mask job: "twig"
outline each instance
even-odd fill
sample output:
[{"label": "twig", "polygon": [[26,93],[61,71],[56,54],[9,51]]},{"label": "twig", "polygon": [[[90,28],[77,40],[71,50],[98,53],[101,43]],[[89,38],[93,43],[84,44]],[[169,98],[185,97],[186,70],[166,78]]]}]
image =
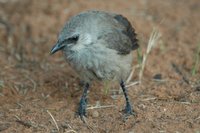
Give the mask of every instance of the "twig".
[{"label": "twig", "polygon": [[105,106],[94,105],[96,106],[88,107],[87,110],[93,109],[97,109],[108,108],[115,107],[115,105],[103,105]]},{"label": "twig", "polygon": [[192,103],[188,102],[181,102],[179,103],[190,105]]},{"label": "twig", "polygon": [[188,84],[190,83],[188,79],[186,77],[181,71],[175,63],[171,63],[172,66],[176,73],[177,73],[181,76],[182,76],[183,81]]},{"label": "twig", "polygon": [[132,70],[127,80],[126,79],[126,83],[129,83],[132,78],[133,75],[137,67],[138,68],[139,68],[139,64],[135,65],[137,66],[133,66]]},{"label": "twig", "polygon": [[135,81],[137,82],[133,82],[127,85],[126,84],[126,88],[128,88],[132,86],[136,85],[140,83],[139,81]]},{"label": "twig", "polygon": [[196,120],[200,119],[200,117],[199,115],[197,118],[194,119]]},{"label": "twig", "polygon": [[29,128],[32,126],[30,123],[20,120],[17,120],[15,121],[22,125]]},{"label": "twig", "polygon": [[67,133],[71,133],[70,132],[74,133],[78,133],[74,130],[72,129],[69,130],[65,132]]},{"label": "twig", "polygon": [[71,128],[67,131],[64,132],[69,133],[71,132],[74,133],[78,133],[68,124],[66,125],[61,125],[64,129],[67,128]]},{"label": "twig", "polygon": [[142,101],[146,101],[153,100],[157,99],[157,97],[154,97],[150,98],[142,99]]},{"label": "twig", "polygon": [[36,126],[35,126],[31,123],[33,122],[28,121],[28,122],[22,120],[17,116],[15,114],[15,116],[17,120],[15,121],[22,125],[29,128],[32,127],[38,127]]},{"label": "twig", "polygon": [[57,123],[52,114],[47,110],[48,115],[49,114],[53,121],[58,131],[59,131],[59,128]]}]

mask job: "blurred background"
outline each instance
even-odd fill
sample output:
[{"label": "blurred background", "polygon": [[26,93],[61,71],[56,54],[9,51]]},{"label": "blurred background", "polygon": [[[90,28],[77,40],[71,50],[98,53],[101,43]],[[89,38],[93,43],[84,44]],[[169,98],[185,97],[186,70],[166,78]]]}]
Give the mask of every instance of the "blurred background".
[{"label": "blurred background", "polygon": [[[99,1],[89,0],[9,0],[0,0],[0,131],[7,132],[67,132],[71,130],[75,132],[147,132],[151,131],[156,132],[200,132],[199,126],[200,122],[200,46],[200,4],[199,0],[169,0],[165,1],[157,0],[114,0],[110,1],[104,0]],[[151,33],[154,28],[158,29],[161,36],[156,45],[148,57],[144,73],[142,84],[130,87],[129,91],[131,99],[137,113],[136,117],[132,117],[125,123],[122,122],[121,117],[122,115],[120,111],[124,108],[124,96],[117,92],[118,88],[107,89],[101,84],[94,83],[89,95],[89,100],[90,106],[102,105],[114,105],[110,108],[91,109],[88,113],[88,123],[91,128],[86,127],[79,119],[73,117],[76,110],[79,99],[82,92],[79,79],[75,72],[68,65],[63,58],[61,52],[50,57],[49,53],[51,48],[57,40],[57,35],[67,20],[72,16],[82,11],[91,9],[109,11],[121,14],[126,16],[136,30],[138,41],[139,39],[140,49],[134,53],[134,64],[137,65],[146,50],[148,41]],[[57,121],[58,127],[57,129],[46,110],[50,111]],[[139,68],[135,72],[132,80],[137,82]]]}]

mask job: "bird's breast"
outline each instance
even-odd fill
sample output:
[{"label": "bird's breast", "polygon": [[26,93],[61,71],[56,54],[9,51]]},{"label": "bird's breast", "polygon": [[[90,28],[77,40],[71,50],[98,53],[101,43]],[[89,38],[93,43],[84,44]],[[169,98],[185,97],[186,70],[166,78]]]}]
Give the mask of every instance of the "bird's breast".
[{"label": "bird's breast", "polygon": [[104,45],[96,45],[98,44],[91,46],[82,48],[76,51],[64,51],[64,54],[66,59],[84,80],[91,80],[95,79],[100,80],[116,80],[122,79],[127,76],[130,70],[132,62],[132,56],[128,55],[126,56],[117,54],[115,50],[104,47]]}]

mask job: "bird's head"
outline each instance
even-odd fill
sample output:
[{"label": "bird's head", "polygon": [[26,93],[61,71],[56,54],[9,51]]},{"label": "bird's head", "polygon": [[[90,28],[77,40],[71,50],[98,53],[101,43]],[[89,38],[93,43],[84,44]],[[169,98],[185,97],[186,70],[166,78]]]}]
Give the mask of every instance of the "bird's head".
[{"label": "bird's head", "polygon": [[79,39],[79,35],[77,34],[75,35],[73,35],[62,39],[58,39],[57,43],[53,46],[50,53],[53,54],[60,50],[63,50],[65,48],[69,48],[73,46],[74,45],[76,45]]},{"label": "bird's head", "polygon": [[51,50],[51,54],[53,54],[60,50],[66,50],[77,51],[92,44],[92,41],[93,43],[96,37],[96,34],[95,29],[91,27],[92,25],[92,21],[91,21],[84,16],[80,14],[80,15],[73,17],[68,21],[63,28],[60,33],[58,37],[58,41],[57,42],[53,47]]}]

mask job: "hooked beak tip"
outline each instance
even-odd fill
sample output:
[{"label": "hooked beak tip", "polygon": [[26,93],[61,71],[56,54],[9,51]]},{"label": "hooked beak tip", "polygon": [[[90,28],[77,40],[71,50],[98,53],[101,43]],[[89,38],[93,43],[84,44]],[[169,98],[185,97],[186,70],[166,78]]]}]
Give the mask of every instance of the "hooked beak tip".
[{"label": "hooked beak tip", "polygon": [[50,52],[50,56],[51,55],[62,49],[63,47],[58,45],[57,43],[56,45],[54,45]]},{"label": "hooked beak tip", "polygon": [[52,55],[57,51],[54,50],[54,46],[50,52],[50,55]]}]

